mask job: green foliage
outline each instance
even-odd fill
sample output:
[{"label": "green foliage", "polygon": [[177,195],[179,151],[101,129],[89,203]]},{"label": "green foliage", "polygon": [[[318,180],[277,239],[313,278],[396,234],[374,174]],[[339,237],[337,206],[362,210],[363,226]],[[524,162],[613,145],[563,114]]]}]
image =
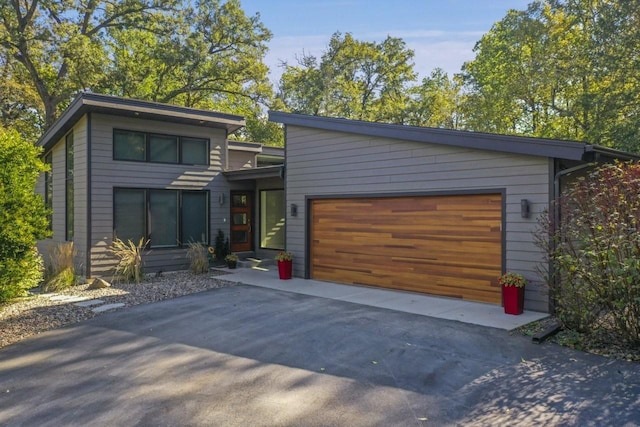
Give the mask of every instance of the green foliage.
[{"label": "green foliage", "polygon": [[20,258],[10,258],[0,259],[0,303],[2,303],[18,297],[25,296],[27,290],[36,287],[43,280],[43,265],[42,258],[34,248],[26,253]]},{"label": "green foliage", "polygon": [[415,52],[407,48],[402,38],[387,37],[382,43],[357,41],[348,33],[344,35],[338,32],[331,37],[328,48],[319,60],[312,55],[303,55],[297,67],[285,64],[285,70],[280,81],[279,96],[288,110],[296,113],[340,117],[370,121],[402,123],[405,109],[411,98],[406,86],[416,79],[412,60]]},{"label": "green foliage", "polygon": [[577,178],[562,195],[558,203],[559,212],[544,217],[536,234],[539,245],[549,253],[551,271],[543,275],[550,278],[550,288],[556,304],[557,315],[565,327],[595,336],[608,338],[612,336],[635,345],[640,344],[640,197],[640,163],[614,163],[600,166],[586,176]]},{"label": "green foliage", "polygon": [[266,43],[272,36],[259,20],[259,15],[245,16],[238,0],[220,1],[143,0],[74,2],[68,1],[36,0],[18,8],[18,2],[0,2],[0,65],[5,65],[4,85],[12,91],[0,91],[8,120],[31,120],[33,111],[37,112],[36,122],[49,127],[78,90],[90,89],[97,92],[194,107],[215,109],[233,113],[248,109],[258,114],[257,103],[268,100],[273,94],[267,75],[267,68],[262,61],[267,50]]},{"label": "green foliage", "polygon": [[207,248],[203,245],[199,243],[192,243],[194,242],[188,244],[187,257],[190,261],[190,267],[191,271],[195,274],[203,274],[209,272],[209,267],[208,252]]},{"label": "green foliage", "polygon": [[638,41],[640,37],[640,7],[637,1],[613,2],[594,2],[587,0],[564,1],[546,0],[532,2],[526,11],[512,10],[478,41],[475,48],[476,58],[464,65],[462,74],[466,95],[461,110],[467,128],[478,131],[519,134],[551,138],[580,140],[630,151],[640,151],[640,68],[638,64]]},{"label": "green foliage", "polygon": [[74,246],[74,242],[65,242],[56,244],[51,251],[47,265],[45,281],[42,286],[43,290],[48,292],[61,290],[69,287],[75,284],[76,278],[74,262],[77,251]]},{"label": "green foliage", "polygon": [[17,132],[0,128],[0,301],[23,294],[26,289],[37,285],[42,275],[42,264],[40,257],[34,249],[37,240],[47,237],[47,210],[41,197],[34,192],[38,174],[46,168],[39,158],[40,150],[22,139]]},{"label": "green foliage", "polygon": [[523,275],[519,273],[509,272],[502,275],[498,280],[498,284],[502,286],[525,287],[527,283],[527,281]]},{"label": "green foliage", "polygon": [[129,240],[125,243],[120,238],[115,238],[109,251],[118,258],[118,263],[115,270],[115,279],[128,282],[139,283],[144,279],[144,265],[142,257],[142,252],[150,240],[145,241],[142,237],[137,244]]}]

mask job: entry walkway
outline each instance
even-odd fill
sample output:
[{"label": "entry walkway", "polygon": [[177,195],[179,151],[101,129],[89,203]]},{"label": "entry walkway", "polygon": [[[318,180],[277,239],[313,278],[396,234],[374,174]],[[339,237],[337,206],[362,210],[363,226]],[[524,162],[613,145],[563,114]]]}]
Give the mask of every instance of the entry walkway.
[{"label": "entry walkway", "polygon": [[275,266],[268,270],[263,268],[259,269],[243,268],[228,271],[234,276],[230,279],[244,284],[268,288],[360,304],[443,319],[452,320],[473,324],[507,330],[512,330],[529,323],[548,317],[548,313],[543,313],[525,310],[521,315],[506,315],[502,307],[490,304],[464,301],[456,299],[423,295],[415,293],[341,284],[296,278],[289,280],[280,280]]}]

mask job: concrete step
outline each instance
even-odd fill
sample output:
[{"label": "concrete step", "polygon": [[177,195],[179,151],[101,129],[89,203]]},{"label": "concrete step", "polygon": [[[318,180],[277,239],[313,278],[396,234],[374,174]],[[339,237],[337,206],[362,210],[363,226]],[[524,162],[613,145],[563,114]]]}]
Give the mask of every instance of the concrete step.
[{"label": "concrete step", "polygon": [[262,268],[275,265],[275,260],[270,258],[263,259],[252,257],[248,257],[238,261],[238,268]]}]

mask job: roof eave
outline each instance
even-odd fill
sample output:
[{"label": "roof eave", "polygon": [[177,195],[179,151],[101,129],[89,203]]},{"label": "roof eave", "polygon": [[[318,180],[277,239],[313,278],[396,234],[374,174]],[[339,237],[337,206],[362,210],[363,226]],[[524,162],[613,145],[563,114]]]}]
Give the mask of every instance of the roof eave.
[{"label": "roof eave", "polygon": [[142,119],[159,120],[183,124],[225,129],[228,135],[245,126],[245,119],[240,116],[194,109],[171,105],[89,93],[82,93],[73,100],[71,104],[38,141],[37,145],[42,146],[47,149],[54,144],[86,113],[95,112],[120,116],[138,117]]},{"label": "roof eave", "polygon": [[584,159],[586,151],[599,151],[624,158],[640,159],[640,157],[631,154],[574,141],[565,141],[537,138],[483,133],[467,131],[409,126],[392,124],[368,122],[327,117],[311,116],[273,111],[269,111],[269,120],[289,125],[313,128],[405,140],[495,151],[552,158],[580,161]]}]

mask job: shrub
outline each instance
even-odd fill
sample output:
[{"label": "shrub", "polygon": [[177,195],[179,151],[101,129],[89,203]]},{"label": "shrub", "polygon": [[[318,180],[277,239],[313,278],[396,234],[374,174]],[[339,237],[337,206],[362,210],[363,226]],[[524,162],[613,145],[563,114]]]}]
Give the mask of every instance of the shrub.
[{"label": "shrub", "polygon": [[191,271],[195,274],[203,274],[209,272],[209,264],[208,255],[209,253],[206,247],[199,243],[189,243],[188,245],[187,256],[190,261],[190,267]]},{"label": "shrub", "polygon": [[43,278],[43,262],[41,257],[35,248],[33,248],[19,259],[12,258],[0,259],[0,303],[8,301],[12,299],[26,295],[28,289],[38,286]]},{"label": "shrub", "polygon": [[618,163],[602,165],[585,177],[578,178],[561,196],[557,203],[560,215],[550,214],[543,216],[536,233],[538,245],[547,250],[551,271],[544,272],[544,276],[550,279],[549,284],[556,306],[556,314],[565,327],[597,337],[611,337],[634,344],[640,343],[640,163]]},{"label": "shrub", "polygon": [[110,250],[119,260],[115,270],[115,275],[114,280],[121,280],[129,282],[140,283],[144,276],[144,267],[142,257],[142,253],[149,241],[142,238],[135,245],[130,239],[126,243],[116,237],[112,243]]},{"label": "shrub", "polygon": [[76,278],[74,263],[75,256],[77,255],[77,251],[74,246],[73,242],[66,242],[57,244],[53,247],[49,255],[49,260],[46,271],[45,281],[42,289],[48,292],[61,290],[69,287],[75,284]]},{"label": "shrub", "polygon": [[17,132],[0,128],[0,302],[26,294],[26,290],[37,285],[42,277],[42,261],[34,247],[37,240],[47,237],[47,212],[42,197],[34,192],[38,175],[47,168],[39,158],[41,150],[29,142],[23,140]]}]

